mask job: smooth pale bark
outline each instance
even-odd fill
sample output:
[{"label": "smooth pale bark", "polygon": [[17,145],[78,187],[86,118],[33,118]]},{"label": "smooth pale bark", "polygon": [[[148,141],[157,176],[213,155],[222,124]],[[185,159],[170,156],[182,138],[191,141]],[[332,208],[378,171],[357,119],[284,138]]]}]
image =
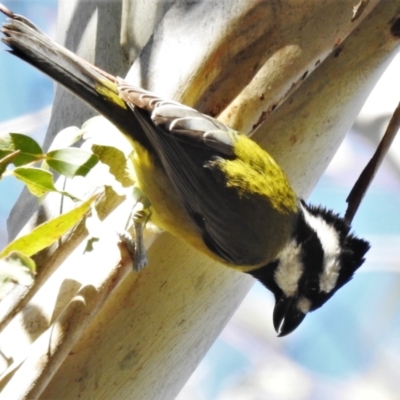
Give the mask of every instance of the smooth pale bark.
[{"label": "smooth pale bark", "polygon": [[[166,96],[185,102],[213,115],[221,114],[221,120],[248,133],[259,127],[253,137],[274,155],[287,173],[299,195],[307,195],[321,175],[356,116],[367,95],[395,53],[400,39],[389,32],[395,18],[399,18],[400,1],[371,1],[358,19],[351,21],[353,1],[206,1],[202,3],[155,3],[145,12],[134,2],[98,2],[99,11],[90,3],[80,2],[92,13],[89,25],[84,11],[76,12],[71,0],[61,2],[60,12],[66,24],[74,14],[73,26],[84,26],[97,32],[97,37],[60,26],[60,38],[110,72],[123,75],[123,64],[145,47],[128,75],[128,79]],[[18,315],[0,336],[1,343],[8,343],[6,355],[17,360],[28,357],[15,373],[11,370],[2,383],[8,382],[0,398],[37,398],[91,398],[173,399],[179,391],[251,286],[252,278],[217,265],[168,234],[148,234],[150,265],[140,274],[130,273],[126,254],[118,248],[116,236],[111,232],[123,223],[128,205],[123,203],[110,218],[108,233],[103,236],[96,252],[82,255],[82,245],[64,255],[65,262],[47,280],[22,313]],[[69,124],[78,124],[88,117],[77,102],[58,89],[50,132],[54,132]],[[103,27],[121,21],[123,47],[114,48],[119,32],[110,33]],[[113,4],[114,13],[101,13]],[[49,215],[58,207],[50,203]],[[266,310],[265,318],[271,319],[270,310]],[[155,26],[154,36],[146,42]],[[103,21],[102,17],[109,16],[111,21]]]}]

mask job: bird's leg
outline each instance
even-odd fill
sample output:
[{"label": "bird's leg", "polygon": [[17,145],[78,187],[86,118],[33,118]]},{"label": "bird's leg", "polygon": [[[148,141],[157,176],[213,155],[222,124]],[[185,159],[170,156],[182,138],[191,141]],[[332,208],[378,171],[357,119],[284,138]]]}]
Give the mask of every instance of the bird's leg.
[{"label": "bird's leg", "polygon": [[148,264],[147,253],[144,245],[143,232],[146,224],[150,218],[151,212],[147,201],[143,198],[138,201],[133,209],[129,220],[133,219],[133,225],[135,236],[133,239],[131,235],[127,230],[119,233],[120,240],[125,244],[132,257],[134,271],[138,272]]}]

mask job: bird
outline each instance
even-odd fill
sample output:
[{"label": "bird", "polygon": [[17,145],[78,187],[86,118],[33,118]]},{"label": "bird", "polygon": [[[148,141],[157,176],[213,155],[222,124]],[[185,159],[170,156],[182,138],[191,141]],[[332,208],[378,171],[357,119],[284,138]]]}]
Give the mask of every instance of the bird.
[{"label": "bird", "polygon": [[365,255],[370,247],[369,243],[353,235],[349,222],[336,213],[321,206],[309,205],[295,193],[282,169],[269,154],[251,139],[213,118],[185,105],[163,98],[103,71],[51,40],[27,19],[14,13],[0,3],[0,11],[8,17],[2,28],[2,39],[12,54],[27,62],[67,88],[114,124],[132,143],[134,150],[132,157],[138,186],[150,204],[149,215],[154,224],[176,236],[226,266],[250,275],[260,281],[274,296],[273,325],[279,337],[287,335],[295,330],[309,313],[319,308],[353,277],[354,273],[365,262]]}]

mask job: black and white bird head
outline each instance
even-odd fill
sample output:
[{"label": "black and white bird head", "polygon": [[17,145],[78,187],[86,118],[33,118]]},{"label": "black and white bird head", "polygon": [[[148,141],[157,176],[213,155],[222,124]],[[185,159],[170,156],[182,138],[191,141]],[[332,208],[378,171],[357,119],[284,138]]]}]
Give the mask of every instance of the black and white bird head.
[{"label": "black and white bird head", "polygon": [[365,254],[369,248],[369,243],[354,236],[350,231],[350,227],[345,220],[338,215],[322,207],[312,207],[302,201],[296,228],[290,241],[280,253],[275,261],[257,270],[249,273],[259,280],[274,294],[276,303],[273,315],[274,326],[279,336],[285,336],[297,328],[308,312],[314,311],[323,305],[334,293],[351,279],[355,271],[363,264]]}]

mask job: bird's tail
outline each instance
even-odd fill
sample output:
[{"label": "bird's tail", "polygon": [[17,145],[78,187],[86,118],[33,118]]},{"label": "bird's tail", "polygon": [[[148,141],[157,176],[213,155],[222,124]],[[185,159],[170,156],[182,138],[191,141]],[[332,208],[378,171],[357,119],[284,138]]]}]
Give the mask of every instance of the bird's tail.
[{"label": "bird's tail", "polygon": [[103,115],[125,133],[140,141],[141,129],[135,116],[118,94],[117,85],[117,78],[98,68],[56,43],[48,37],[27,19],[14,13],[0,3],[0,11],[9,18],[1,30],[4,35],[2,41],[10,48],[10,52],[32,65],[65,87]]}]

